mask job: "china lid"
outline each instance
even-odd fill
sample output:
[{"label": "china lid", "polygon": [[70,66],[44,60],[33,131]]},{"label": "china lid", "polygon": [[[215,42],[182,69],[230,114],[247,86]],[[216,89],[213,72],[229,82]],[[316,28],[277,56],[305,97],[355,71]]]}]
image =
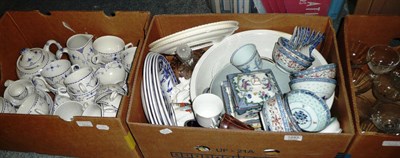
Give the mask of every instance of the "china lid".
[{"label": "china lid", "polygon": [[31,69],[36,67],[40,65],[41,65],[44,54],[43,50],[40,48],[25,48],[21,50],[21,57],[19,63],[20,66],[26,69]]}]

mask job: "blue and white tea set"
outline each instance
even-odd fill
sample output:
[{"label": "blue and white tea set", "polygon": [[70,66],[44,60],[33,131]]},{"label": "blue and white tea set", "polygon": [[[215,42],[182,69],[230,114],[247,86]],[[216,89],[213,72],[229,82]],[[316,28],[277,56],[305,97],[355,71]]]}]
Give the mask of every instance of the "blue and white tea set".
[{"label": "blue and white tea set", "polygon": [[[66,47],[62,47],[60,43],[54,40],[48,40],[43,48],[25,48],[21,50],[21,54],[16,63],[16,67],[17,75],[19,79],[14,81],[8,79],[5,83],[6,88],[1,101],[1,113],[35,114],[44,115],[57,115],[67,121],[71,121],[74,116],[116,117],[121,100],[127,93],[127,79],[136,49],[132,43],[125,44],[121,38],[112,35],[102,36],[94,40],[94,36],[90,34],[75,34],[68,39],[66,43]],[[56,53],[50,52],[50,45],[54,45],[58,48]],[[63,58],[63,54],[68,56]]]}]

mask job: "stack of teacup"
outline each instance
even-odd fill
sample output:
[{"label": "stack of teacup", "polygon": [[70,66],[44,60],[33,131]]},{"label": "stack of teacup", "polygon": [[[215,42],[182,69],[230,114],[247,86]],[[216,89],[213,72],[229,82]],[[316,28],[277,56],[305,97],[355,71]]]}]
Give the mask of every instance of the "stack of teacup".
[{"label": "stack of teacup", "polygon": [[[67,41],[65,49],[57,42],[53,40],[49,40],[45,45],[43,49],[39,48],[23,48],[17,62],[17,73],[20,80],[14,81],[8,81],[5,83],[6,89],[2,101],[2,108],[7,107],[8,110],[0,111],[12,113],[14,111],[25,114],[52,114],[60,116],[63,119],[69,121],[75,116],[116,117],[119,106],[123,96],[127,94],[127,88],[126,81],[136,49],[132,43],[127,44],[119,37],[110,35],[100,37],[93,41],[93,35],[87,34],[77,34],[70,37]],[[58,51],[54,54],[49,51],[49,46],[54,44],[58,47]],[[46,91],[55,94],[54,101]],[[63,53],[68,55],[69,60],[62,58]]]}]

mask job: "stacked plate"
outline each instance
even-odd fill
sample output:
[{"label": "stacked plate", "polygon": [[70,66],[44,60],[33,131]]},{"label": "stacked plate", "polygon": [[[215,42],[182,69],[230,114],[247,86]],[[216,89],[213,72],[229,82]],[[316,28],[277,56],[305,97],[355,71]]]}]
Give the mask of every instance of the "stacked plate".
[{"label": "stacked plate", "polygon": [[153,42],[149,45],[150,51],[153,52],[170,55],[174,55],[175,53],[176,47],[182,44],[187,44],[192,50],[196,50],[204,48],[212,45],[221,41],[226,37],[234,33],[238,28],[238,21],[218,21],[220,22],[215,22],[197,26],[172,34],[157,40]]},{"label": "stacked plate", "polygon": [[171,92],[173,87],[179,83],[174,73],[167,60],[163,55],[156,53],[150,52],[146,57],[144,64],[143,73],[143,79],[141,84],[142,102],[143,108],[148,121],[153,124],[175,126],[177,126],[177,122],[172,104],[171,103]]}]

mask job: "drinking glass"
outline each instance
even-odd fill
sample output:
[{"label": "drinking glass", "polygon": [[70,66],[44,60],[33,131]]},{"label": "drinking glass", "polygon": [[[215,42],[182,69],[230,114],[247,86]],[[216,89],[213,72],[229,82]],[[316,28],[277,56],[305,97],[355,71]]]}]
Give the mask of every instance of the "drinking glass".
[{"label": "drinking glass", "polygon": [[361,67],[366,64],[367,64],[367,58],[366,58],[368,51],[369,48],[368,45],[363,42],[359,40],[354,40],[350,42],[350,57],[351,67],[353,68],[357,68]]},{"label": "drinking glass", "polygon": [[400,105],[396,103],[392,102],[377,102],[376,106],[375,104],[373,110],[371,117],[371,119],[374,124],[379,130],[384,132],[398,135],[400,132]]},{"label": "drinking glass", "polygon": [[369,69],[374,73],[371,73],[372,77],[375,78],[377,74],[378,75],[383,74],[389,72],[395,68],[399,63],[400,61],[400,57],[398,53],[392,47],[385,45],[374,45],[368,50],[367,57],[368,65]]},{"label": "drinking glass", "polygon": [[391,102],[393,102],[400,101],[400,78],[399,74],[400,70],[396,68],[396,70],[389,73],[377,75],[373,82],[372,90],[373,94],[378,101]]}]

